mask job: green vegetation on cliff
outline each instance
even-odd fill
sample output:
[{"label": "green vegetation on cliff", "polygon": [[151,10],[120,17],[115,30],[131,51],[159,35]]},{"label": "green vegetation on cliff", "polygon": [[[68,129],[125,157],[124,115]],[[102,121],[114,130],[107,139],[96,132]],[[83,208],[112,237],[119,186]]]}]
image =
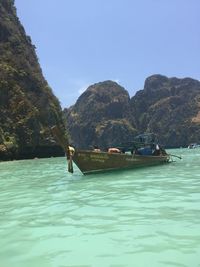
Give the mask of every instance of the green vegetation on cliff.
[{"label": "green vegetation on cliff", "polygon": [[125,141],[129,138],[129,139],[137,132],[130,121],[130,100],[128,92],[122,87],[116,83],[111,81],[104,81],[90,86],[79,98],[74,106],[64,111],[67,123],[67,127],[72,139],[72,141],[77,147],[87,148],[96,144],[104,148],[113,144]]},{"label": "green vegetation on cliff", "polygon": [[60,148],[56,146],[51,136],[50,125],[57,124],[60,128],[64,129],[62,118],[62,113],[59,102],[52,92],[42,74],[35,51],[34,45],[32,45],[30,37],[26,35],[24,29],[19,20],[16,14],[16,10],[14,6],[14,1],[10,0],[1,0],[0,3],[0,115],[0,159],[24,158],[55,155],[62,153]]},{"label": "green vegetation on cliff", "polygon": [[154,75],[146,78],[144,89],[137,92],[135,96],[130,99],[126,90],[114,82],[108,81],[92,85],[80,96],[75,105],[70,108],[65,110],[66,121],[68,130],[75,145],[82,147],[88,147],[93,144],[97,144],[103,147],[105,147],[133,139],[133,135],[145,132],[152,132],[158,135],[161,142],[168,147],[173,147],[186,146],[192,142],[200,142],[200,82],[189,78],[182,79],[170,78],[160,75]]},{"label": "green vegetation on cliff", "polygon": [[[200,82],[189,78],[182,79],[170,78],[160,75],[154,75],[146,79],[144,89],[139,91],[130,99],[128,92],[116,82],[108,81],[97,83],[89,87],[79,98],[74,106],[64,110],[67,128],[71,136],[71,140],[77,147],[86,148],[96,144],[104,148],[119,143],[131,140],[136,134],[144,132],[153,132],[159,136],[162,143],[169,147],[185,146],[192,142],[200,142]],[[43,76],[36,54],[35,49],[30,37],[26,35],[24,29],[17,16],[13,0],[0,0],[0,7],[0,131],[0,160],[39,157],[63,154],[62,150],[53,140],[50,129],[55,123],[64,132],[63,114],[58,100],[52,92]]]},{"label": "green vegetation on cliff", "polygon": [[169,78],[159,75],[154,75],[147,78],[145,82],[144,90],[138,91],[135,96],[131,100],[131,108],[135,124],[139,132],[147,131],[156,133],[160,136],[160,140],[169,147],[187,146],[190,142],[200,142],[200,121],[198,116],[200,109],[200,82],[196,80],[189,78],[180,79],[176,78]]}]

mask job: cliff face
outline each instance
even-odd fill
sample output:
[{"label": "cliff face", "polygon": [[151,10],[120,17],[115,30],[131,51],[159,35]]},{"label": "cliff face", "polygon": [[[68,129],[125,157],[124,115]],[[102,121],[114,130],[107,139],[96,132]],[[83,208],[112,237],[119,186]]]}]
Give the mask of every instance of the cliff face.
[{"label": "cliff face", "polygon": [[98,83],[91,86],[81,95],[74,106],[69,109],[64,111],[66,116],[67,126],[69,132],[73,143],[77,146],[83,148],[87,148],[96,144],[103,148],[125,141],[133,136],[136,132],[133,125],[130,122],[130,99],[127,91],[116,83],[111,81],[106,81],[104,82]]},{"label": "cliff face", "polygon": [[[144,132],[154,132],[159,136],[162,143],[169,147],[185,146],[192,142],[200,142],[200,82],[189,78],[182,79],[170,78],[159,75],[154,75],[147,78],[143,90],[137,92],[135,96],[130,99],[128,92],[115,82],[107,81],[92,85],[80,96],[75,105],[64,111],[67,127],[73,143],[78,147],[88,148],[95,144],[103,148],[131,140],[136,134]],[[32,45],[30,37],[26,35],[23,27],[17,17],[13,0],[0,0],[0,7],[0,131],[0,160],[51,156],[63,154],[62,149],[56,145],[51,135],[50,127],[55,124],[64,132],[64,126],[61,109],[57,99],[53,94],[42,74],[35,51],[34,45]]]},{"label": "cliff face", "polygon": [[65,111],[67,126],[73,142],[76,146],[85,148],[95,144],[105,147],[127,141],[131,140],[134,135],[145,132],[152,132],[158,135],[161,143],[169,147],[187,146],[190,142],[200,142],[200,82],[189,78],[181,79],[173,78],[169,78],[159,75],[154,75],[147,78],[145,82],[144,89],[137,92],[135,96],[130,99],[127,91],[116,83],[109,81],[96,84],[89,87],[79,98],[75,105]]},{"label": "cliff face", "polygon": [[0,115],[0,159],[43,157],[62,154],[62,150],[55,144],[51,136],[50,125],[57,124],[60,128],[64,129],[64,125],[62,119],[62,113],[59,102],[53,94],[42,74],[35,51],[34,45],[32,45],[30,37],[26,35],[23,27],[17,17],[13,0],[1,0],[0,3]]},{"label": "cliff face", "polygon": [[160,136],[160,140],[169,147],[186,146],[192,142],[200,142],[200,82],[189,78],[181,79],[173,78],[169,78],[159,75],[154,75],[146,79],[144,89],[136,93],[136,94],[131,100],[131,109],[134,117],[134,121],[139,132],[147,131],[156,133]]}]

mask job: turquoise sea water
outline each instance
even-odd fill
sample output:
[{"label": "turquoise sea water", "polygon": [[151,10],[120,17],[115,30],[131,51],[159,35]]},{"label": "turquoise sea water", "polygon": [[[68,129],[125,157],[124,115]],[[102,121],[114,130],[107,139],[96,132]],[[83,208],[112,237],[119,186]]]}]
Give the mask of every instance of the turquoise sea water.
[{"label": "turquoise sea water", "polygon": [[164,266],[187,267],[200,267],[200,149],[179,149],[168,151],[174,154],[182,155],[183,159],[170,164],[142,169],[94,175],[84,176],[75,167],[75,174],[66,173],[66,163],[64,158],[58,158],[27,160],[0,163],[0,267],[102,267],[160,267]]}]

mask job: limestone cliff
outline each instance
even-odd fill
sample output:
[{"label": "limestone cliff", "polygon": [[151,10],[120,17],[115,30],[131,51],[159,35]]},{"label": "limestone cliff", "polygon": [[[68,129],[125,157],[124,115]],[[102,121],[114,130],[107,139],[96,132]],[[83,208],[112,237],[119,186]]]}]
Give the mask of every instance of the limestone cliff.
[{"label": "limestone cliff", "polygon": [[137,92],[135,96],[130,99],[126,90],[116,83],[108,81],[92,85],[80,96],[75,105],[65,111],[68,130],[75,145],[79,147],[89,147],[90,145],[97,144],[104,147],[122,142],[131,140],[134,135],[145,132],[152,132],[158,135],[160,142],[168,147],[175,147],[186,146],[192,142],[200,142],[200,82],[190,78],[181,79],[175,78],[170,78],[160,75],[154,75],[147,78],[145,82],[144,89]]},{"label": "limestone cliff", "polygon": [[196,80],[189,78],[180,79],[176,78],[169,78],[159,75],[154,75],[147,78],[145,82],[144,89],[137,92],[135,96],[131,100],[131,109],[135,124],[139,132],[143,132],[145,131],[157,133],[160,137],[161,141],[169,147],[187,146],[190,142],[200,142],[200,82]]},{"label": "limestone cliff", "polygon": [[103,148],[109,147],[113,144],[118,144],[132,138],[136,131],[130,121],[130,98],[127,91],[116,83],[111,81],[105,81],[92,85],[80,96],[75,105],[70,108],[65,110],[65,114],[67,123],[67,127],[73,143],[77,146],[83,148],[87,148],[95,144]]},{"label": "limestone cliff", "polygon": [[62,154],[62,150],[56,145],[51,136],[50,129],[50,125],[57,124],[60,128],[64,129],[60,105],[57,99],[53,94],[42,74],[35,51],[35,48],[31,41],[31,38],[25,34],[25,31],[17,16],[13,0],[1,0],[0,3],[0,160],[5,159],[23,158],[42,157]]}]

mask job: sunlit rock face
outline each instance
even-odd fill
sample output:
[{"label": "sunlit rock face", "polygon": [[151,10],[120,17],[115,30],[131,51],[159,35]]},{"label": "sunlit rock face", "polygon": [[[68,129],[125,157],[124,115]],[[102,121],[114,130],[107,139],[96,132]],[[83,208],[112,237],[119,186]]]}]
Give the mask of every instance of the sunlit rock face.
[{"label": "sunlit rock face", "polygon": [[111,81],[105,81],[90,86],[78,99],[75,105],[64,111],[67,123],[67,127],[71,137],[72,141],[77,147],[88,148],[96,144],[101,147],[105,148],[114,144],[118,144],[131,138],[132,138],[136,131],[131,122],[130,99],[128,92],[122,87],[115,82]]},{"label": "sunlit rock face", "polygon": [[154,75],[147,78],[145,82],[144,89],[139,91],[130,99],[127,91],[115,82],[107,81],[95,84],[91,86],[80,96],[75,105],[64,111],[68,130],[71,136],[72,142],[77,146],[87,148],[95,144],[104,147],[108,147],[112,145],[131,140],[136,134],[146,132],[152,132],[158,135],[161,143],[168,147],[175,147],[186,146],[192,142],[200,142],[200,82],[196,80],[189,78],[180,79],[176,78],[170,78],[160,75]]},{"label": "sunlit rock face", "polygon": [[51,135],[50,127],[54,124],[59,126],[63,131],[64,127],[62,119],[62,112],[58,101],[52,92],[43,76],[35,51],[35,47],[32,43],[30,37],[26,35],[24,29],[19,20],[16,14],[16,10],[14,6],[14,1],[10,0],[1,0],[0,3],[0,160],[5,159],[43,157],[63,154],[62,149],[56,145]]},{"label": "sunlit rock face", "polygon": [[200,88],[200,82],[196,80],[189,78],[180,79],[176,78],[169,78],[159,75],[154,75],[147,78],[145,82],[144,89],[137,92],[135,96],[131,100],[131,110],[134,115],[134,122],[138,131],[142,132],[147,131],[157,133],[160,139],[166,146],[171,147],[187,146],[190,142],[200,142]]}]

